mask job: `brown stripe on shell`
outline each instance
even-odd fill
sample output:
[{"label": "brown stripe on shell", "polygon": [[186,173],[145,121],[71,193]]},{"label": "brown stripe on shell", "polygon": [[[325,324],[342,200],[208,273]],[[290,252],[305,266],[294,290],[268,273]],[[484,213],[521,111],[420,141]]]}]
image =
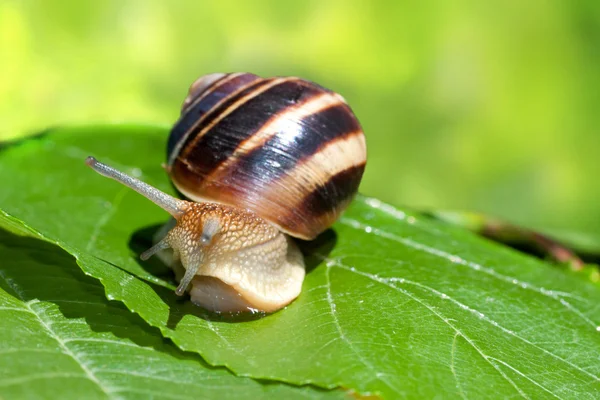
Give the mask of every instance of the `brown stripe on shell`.
[{"label": "brown stripe on shell", "polygon": [[233,186],[253,185],[257,191],[267,191],[272,182],[284,176],[302,160],[315,154],[319,148],[341,137],[358,132],[362,132],[360,125],[347,105],[339,102],[338,97],[333,97],[337,102],[312,113],[307,113],[303,118],[297,119],[290,118],[281,120],[284,124],[269,139],[245,154],[240,152],[230,159],[231,166],[226,169],[222,163],[217,172],[209,177],[206,182],[227,181]]},{"label": "brown stripe on shell", "polygon": [[[309,156],[298,161],[295,166],[278,179],[274,181],[267,191],[262,194],[269,197],[278,195],[283,203],[293,204],[306,193],[310,193],[322,186],[325,186],[332,177],[350,168],[365,165],[367,156],[365,138],[363,132],[359,130],[337,138],[325,143]],[[285,194],[289,194],[288,199],[281,199]],[[297,193],[292,192],[292,187]],[[286,187],[285,191],[281,190]]]},{"label": "brown stripe on shell", "polygon": [[263,85],[259,85],[241,93],[226,104],[222,105],[220,110],[214,112],[220,116],[203,124],[202,131],[196,136],[195,140],[187,143],[175,163],[181,162],[197,174],[206,177],[232,156],[239,145],[251,137],[274,116],[286,109],[313,97],[323,90],[297,78],[277,78],[265,80]]},{"label": "brown stripe on shell", "polygon": [[[318,93],[302,102],[298,102],[275,114],[252,135],[240,143],[231,155],[226,159],[206,178],[207,183],[223,179],[235,179],[235,175],[242,169],[245,173],[243,178],[257,176],[274,175],[281,175],[286,169],[295,165],[297,160],[294,152],[303,145],[297,136],[305,135],[307,125],[301,122],[306,118],[336,106],[345,106],[342,97],[332,92]],[[297,133],[296,137],[288,134],[282,138],[284,132]],[[258,169],[253,172],[253,168]]]},{"label": "brown stripe on shell", "polygon": [[[276,223],[282,225],[286,231],[296,237],[295,232],[304,232],[307,238],[315,236],[333,223],[349,203],[358,188],[366,162],[366,144],[363,132],[359,130],[337,138],[324,144],[311,155],[299,161],[294,168],[290,169],[278,179],[274,179],[271,183],[262,193],[263,197],[286,208],[284,214],[277,214]],[[307,208],[307,204],[312,202],[306,198],[312,198],[313,207]],[[362,171],[356,176],[348,171]],[[322,193],[321,197],[313,195]]]},{"label": "brown stripe on shell", "polygon": [[300,201],[293,207],[289,207],[286,214],[282,214],[278,219],[277,224],[286,228],[283,230],[289,233],[300,232],[305,233],[299,238],[312,239],[336,221],[352,200],[358,189],[365,167],[365,163],[348,168],[331,177],[328,182],[320,186]]},{"label": "brown stripe on shell", "polygon": [[194,139],[205,120],[212,114],[211,110],[214,110],[240,93],[259,82],[262,82],[262,78],[252,74],[246,73],[236,73],[226,75],[205,88],[204,92],[198,95],[197,99],[188,107],[174,126],[169,137],[167,149],[167,155],[168,165],[172,165],[175,159],[181,151],[190,141]]},{"label": "brown stripe on shell", "polygon": [[217,106],[212,108],[209,112],[206,120],[204,120],[199,132],[184,150],[183,157],[188,153],[192,152],[194,148],[204,135],[208,133],[212,134],[211,129],[229,115],[239,109],[241,105],[253,99],[273,87],[285,82],[285,78],[272,78],[268,79],[261,79],[239,90]]},{"label": "brown stripe on shell", "polygon": [[[225,97],[229,97],[246,87],[253,82],[261,78],[253,74],[245,73],[232,73],[228,74],[225,74],[219,79],[205,86],[201,92],[196,93],[194,97],[190,94],[186,100],[189,104],[186,108],[188,109],[197,105],[211,95],[216,92],[218,98],[222,101]],[[218,101],[210,101],[209,103],[214,106]],[[204,109],[212,108],[204,106]],[[193,90],[191,87],[190,92]]]},{"label": "brown stripe on shell", "polygon": [[216,73],[198,78],[189,88],[187,97],[186,97],[182,106],[182,113],[194,103],[196,103],[206,96],[207,93],[210,92],[211,88],[219,84],[224,81],[230,80],[233,76],[242,74],[240,73],[231,74],[219,73]]}]

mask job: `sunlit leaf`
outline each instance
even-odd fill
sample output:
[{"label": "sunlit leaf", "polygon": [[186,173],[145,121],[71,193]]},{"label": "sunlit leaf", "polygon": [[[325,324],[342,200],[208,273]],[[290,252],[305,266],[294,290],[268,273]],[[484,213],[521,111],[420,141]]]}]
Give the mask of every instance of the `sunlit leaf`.
[{"label": "sunlit leaf", "polygon": [[136,255],[148,245],[151,233],[168,216],[144,198],[89,170],[82,161],[90,154],[167,191],[173,192],[161,167],[167,132],[159,129],[114,126],[57,130],[9,147],[0,154],[2,190],[0,205],[13,225],[19,222],[73,254],[85,272],[101,281],[109,298],[119,300],[183,349],[200,353],[212,365],[225,365],[237,374],[301,384],[312,383],[329,388],[340,386],[364,393],[378,393],[386,398],[411,397],[525,397],[594,398],[600,395],[600,290],[583,275],[568,272],[444,224],[398,210],[369,198],[359,198],[334,228],[308,247],[309,271],[300,297],[285,309],[268,317],[231,319],[208,314],[173,295],[170,275],[157,264],[141,264]]},{"label": "sunlit leaf", "polygon": [[227,369],[210,367],[196,355],[183,352],[163,339],[157,329],[149,327],[139,316],[133,314],[119,303],[106,301],[103,288],[97,280],[85,276],[72,257],[54,245],[33,238],[18,236],[0,228],[0,257],[3,261],[0,271],[0,397],[8,399],[104,399],[163,398],[167,399],[230,398],[300,398],[309,399],[342,397],[343,393],[322,391],[312,388],[297,388],[281,384],[263,385],[251,379],[235,377]]}]

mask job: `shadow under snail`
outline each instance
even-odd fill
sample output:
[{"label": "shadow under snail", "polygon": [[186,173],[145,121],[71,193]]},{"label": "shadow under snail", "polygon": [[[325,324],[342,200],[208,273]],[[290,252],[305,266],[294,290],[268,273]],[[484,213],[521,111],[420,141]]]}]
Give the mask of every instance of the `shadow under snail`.
[{"label": "shadow under snail", "polygon": [[349,204],[356,193],[366,164],[366,144],[361,126],[342,96],[314,83],[294,77],[263,78],[249,73],[207,74],[193,83],[182,107],[181,116],[172,129],[168,140],[166,169],[175,187],[191,201],[177,199],[147,184],[88,157],[86,163],[97,172],[132,188],[171,214],[174,220],[160,230],[160,239],[140,256],[144,260],[169,248],[173,249],[170,263],[179,282],[176,294],[182,295],[190,288],[191,301],[205,309],[220,312],[255,311],[274,312],[292,302],[300,293],[305,271],[303,256],[291,237],[310,240],[331,226]]}]

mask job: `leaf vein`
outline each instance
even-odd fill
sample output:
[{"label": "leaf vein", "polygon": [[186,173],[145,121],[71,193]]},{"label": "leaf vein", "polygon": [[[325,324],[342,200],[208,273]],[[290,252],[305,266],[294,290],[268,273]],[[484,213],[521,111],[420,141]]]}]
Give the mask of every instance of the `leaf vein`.
[{"label": "leaf vein", "polygon": [[330,260],[327,264],[328,268],[329,269],[334,266],[343,268],[344,269],[364,276],[376,282],[394,289],[412,299],[426,308],[433,314],[440,319],[452,329],[456,333],[460,334],[480,355],[488,363],[508,382],[513,386],[516,391],[524,398],[528,398],[528,396],[524,393],[520,387],[492,362],[488,358],[488,357],[474,342],[474,341],[467,336],[459,329],[450,322],[451,321],[438,312],[431,306],[419,298],[408,291],[397,287],[393,285],[389,282],[381,278],[376,278],[370,274],[359,271],[353,270],[349,267],[344,265],[340,265],[336,260]]},{"label": "leaf vein", "polygon": [[372,364],[368,362],[366,358],[357,350],[353,344],[347,337],[343,331],[338,319],[336,312],[336,306],[332,296],[330,272],[331,268],[328,264],[327,266],[326,273],[327,297],[333,322],[340,337],[343,342],[347,343],[349,348],[356,354],[359,359],[378,379],[386,384],[397,393],[401,393],[401,391],[394,385],[387,380],[383,378],[383,374],[377,371]]},{"label": "leaf vein", "polygon": [[122,201],[125,196],[129,191],[128,187],[123,187],[118,191],[110,205],[108,209],[98,220],[93,230],[90,238],[86,245],[85,251],[89,252],[93,250],[102,229],[110,220],[117,212],[120,205]]},{"label": "leaf vein", "polygon": [[446,260],[452,263],[465,266],[473,270],[481,272],[500,280],[506,282],[516,285],[524,289],[533,291],[557,301],[564,307],[571,311],[587,323],[587,324],[596,328],[598,325],[570,303],[553,291],[539,288],[531,284],[499,273],[491,269],[476,263],[465,260],[459,256],[416,242],[410,239],[401,237],[370,226],[365,225],[358,221],[346,218],[342,218],[340,222],[347,226],[402,244],[406,246]]},{"label": "leaf vein", "polygon": [[462,388],[462,386],[459,379],[455,369],[455,363],[456,345],[457,339],[460,335],[461,336],[459,332],[456,332],[453,339],[452,343],[451,352],[450,369],[454,377],[459,394],[463,399],[467,400],[467,398]]},{"label": "leaf vein", "polygon": [[56,341],[64,354],[72,358],[79,366],[83,371],[89,380],[96,384],[101,391],[108,397],[110,397],[108,389],[102,384],[92,371],[77,355],[77,354],[70,350],[63,339],[52,329],[50,324],[43,317],[43,311],[40,309],[38,313],[31,307],[37,303],[33,301],[26,302],[24,297],[20,294],[21,292],[20,288],[11,280],[7,278],[3,271],[0,270],[0,275],[13,290],[18,293],[27,308],[37,319],[46,332]]}]

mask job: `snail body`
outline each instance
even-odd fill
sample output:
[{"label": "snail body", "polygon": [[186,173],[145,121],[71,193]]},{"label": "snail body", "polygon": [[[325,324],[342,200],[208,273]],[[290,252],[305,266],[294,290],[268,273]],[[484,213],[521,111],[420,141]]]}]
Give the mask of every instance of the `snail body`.
[{"label": "snail body", "polygon": [[314,83],[297,78],[263,78],[247,73],[205,75],[192,84],[182,107],[182,112],[168,139],[166,169],[175,187],[192,201],[179,200],[90,158],[86,162],[98,172],[133,188],[169,212],[176,220],[175,225],[150,249],[142,254],[143,260],[168,248],[173,248],[173,268],[180,283],[176,293],[182,295],[191,283],[190,295],[193,302],[211,311],[275,311],[290,303],[299,295],[304,277],[304,262],[301,254],[291,237],[310,240],[331,226],[348,205],[357,191],[366,164],[366,144],[360,124],[341,96]]}]

